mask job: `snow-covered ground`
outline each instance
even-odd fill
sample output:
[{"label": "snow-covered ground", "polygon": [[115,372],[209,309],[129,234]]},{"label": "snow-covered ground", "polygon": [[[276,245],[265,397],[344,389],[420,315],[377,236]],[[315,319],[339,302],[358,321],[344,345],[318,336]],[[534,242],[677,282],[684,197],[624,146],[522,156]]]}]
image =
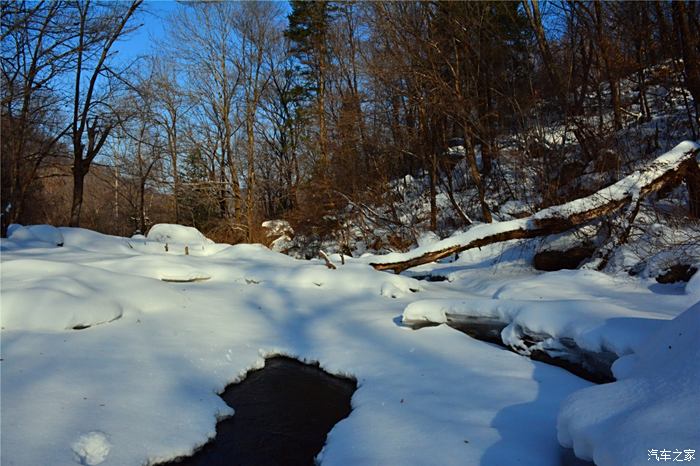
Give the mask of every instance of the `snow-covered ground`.
[{"label": "snow-covered ground", "polygon": [[[691,421],[698,411],[680,406],[700,406],[696,336],[685,337],[668,361],[651,349],[670,344],[677,326],[698,327],[697,306],[671,321],[700,299],[700,273],[687,285],[657,285],[652,280],[584,271],[537,274],[527,264],[527,247],[515,242],[464,253],[457,262],[422,266],[414,274],[442,274],[452,281],[434,283],[376,271],[366,264],[373,258],[347,259],[344,266],[335,255],[336,270],[327,269],[322,260],[299,261],[256,245],[229,246],[211,243],[193,231],[166,225],[147,237],[119,238],[79,229],[15,227],[2,245],[2,440],[2,465],[134,465],[154,463],[188,453],[214,435],[216,419],[233,413],[216,393],[264,363],[265,356],[283,354],[319,363],[327,372],[355,376],[359,386],[352,399],[353,413],[334,427],[319,458],[323,465],[386,464],[559,465],[562,452],[558,439],[585,458],[593,457],[602,465],[647,463],[647,449],[675,448],[700,450],[700,436]],[[621,382],[595,387],[569,373],[469,337],[444,325],[413,331],[400,322],[410,311],[437,317],[446,305],[502,315],[521,325],[629,354],[614,367]],[[611,427],[604,417],[613,403],[618,416],[634,420],[652,410],[657,417],[666,414],[680,422],[663,424],[663,437],[653,437],[660,424],[650,421]],[[676,379],[685,387],[674,397]],[[628,442],[636,437],[656,443]]]}]

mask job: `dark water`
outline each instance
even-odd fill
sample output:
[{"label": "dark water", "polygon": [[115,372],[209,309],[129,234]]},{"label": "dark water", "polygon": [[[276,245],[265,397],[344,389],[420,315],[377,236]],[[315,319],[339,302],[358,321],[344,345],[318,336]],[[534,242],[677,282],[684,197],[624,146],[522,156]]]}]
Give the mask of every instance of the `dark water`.
[{"label": "dark water", "polygon": [[350,399],[357,387],[356,380],[333,376],[323,371],[316,365],[309,365],[287,357],[273,357],[266,360],[264,369],[250,371],[242,382],[229,385],[221,395],[225,402],[235,410],[235,415],[219,422],[216,427],[216,437],[189,457],[183,457],[159,466],[229,466],[304,465],[313,465],[315,456],[320,452],[325,442],[327,434],[336,423],[350,414],[351,408]]}]

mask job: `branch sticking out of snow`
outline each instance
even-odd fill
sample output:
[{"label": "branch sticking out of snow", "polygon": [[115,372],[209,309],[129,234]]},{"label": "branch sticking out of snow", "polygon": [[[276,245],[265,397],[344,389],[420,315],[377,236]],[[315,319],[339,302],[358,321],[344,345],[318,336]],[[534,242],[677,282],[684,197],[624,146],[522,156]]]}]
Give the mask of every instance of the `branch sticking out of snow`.
[{"label": "branch sticking out of snow", "polygon": [[393,253],[384,256],[369,264],[378,270],[390,270],[399,273],[409,268],[436,261],[462,251],[508,240],[529,238],[562,232],[618,210],[624,206],[666,186],[680,183],[688,170],[692,167],[697,168],[700,163],[700,145],[690,141],[684,141],[643,168],[636,171],[612,185],[588,196],[563,204],[544,209],[526,218],[480,225],[474,227],[462,234],[451,237],[426,247],[420,247],[405,254]]},{"label": "branch sticking out of snow", "polygon": [[327,255],[324,251],[320,250],[319,251],[319,255],[325,262],[327,268],[335,270],[336,266],[332,263]]}]

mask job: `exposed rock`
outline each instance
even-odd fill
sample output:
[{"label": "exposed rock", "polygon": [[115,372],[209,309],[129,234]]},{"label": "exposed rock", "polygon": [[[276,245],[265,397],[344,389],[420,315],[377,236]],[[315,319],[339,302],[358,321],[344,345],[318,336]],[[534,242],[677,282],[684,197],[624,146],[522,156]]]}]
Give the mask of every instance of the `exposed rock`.
[{"label": "exposed rock", "polygon": [[537,253],[534,257],[533,264],[535,269],[542,271],[555,271],[565,269],[576,269],[585,260],[591,257],[595,251],[594,247],[586,246],[577,246],[564,251],[558,251],[550,250]]},{"label": "exposed rock", "polygon": [[294,231],[289,222],[282,220],[267,220],[260,225],[265,229],[266,235],[270,243],[270,249],[277,252],[288,253],[289,251],[294,245],[292,240],[294,236]]},{"label": "exposed rock", "polygon": [[684,264],[677,264],[670,267],[656,277],[656,282],[664,284],[679,282],[688,282],[691,278],[698,270],[696,267]]}]

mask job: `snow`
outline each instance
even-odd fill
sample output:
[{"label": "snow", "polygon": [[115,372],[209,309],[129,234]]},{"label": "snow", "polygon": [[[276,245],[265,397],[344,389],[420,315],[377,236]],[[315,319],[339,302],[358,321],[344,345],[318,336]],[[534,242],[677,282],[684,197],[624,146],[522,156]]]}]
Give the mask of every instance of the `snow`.
[{"label": "snow", "polygon": [[270,220],[264,221],[261,225],[267,232],[268,236],[272,236],[277,237],[284,235],[293,235],[294,231],[288,221],[278,219],[276,220]]},{"label": "snow", "polygon": [[58,229],[50,225],[40,225],[24,226],[17,224],[13,224],[8,226],[8,238],[16,241],[20,241],[26,244],[29,243],[33,246],[38,247],[45,247],[49,245],[54,246],[62,246],[64,242],[64,238]]},{"label": "snow", "polygon": [[688,282],[685,287],[685,292],[689,295],[694,297],[700,300],[700,264],[696,264],[696,267],[698,270],[691,278]]},{"label": "snow", "polygon": [[556,421],[561,401],[591,384],[569,373],[473,339],[444,325],[414,331],[399,322],[406,309],[439,310],[451,303],[534,323],[547,333],[576,335],[585,344],[619,346],[621,351],[638,351],[647,337],[698,299],[681,286],[659,285],[635,277],[620,278],[586,270],[539,275],[523,265],[529,255],[514,243],[464,253],[456,263],[432,264],[416,272],[448,274],[453,282],[422,282],[406,276],[374,271],[363,259],[346,258],[345,266],[332,254],[337,270],[328,270],[322,260],[299,261],[257,245],[224,245],[205,242],[190,230],[168,227],[178,241],[202,240],[202,249],[192,247],[189,254],[151,238],[121,238],[80,229],[60,228],[64,247],[36,247],[34,238],[1,239],[2,259],[2,465],[55,464],[150,464],[189,453],[215,434],[216,419],[234,414],[217,394],[228,384],[241,380],[250,369],[263,367],[265,357],[281,354],[317,362],[330,373],[355,376],[359,386],[352,399],[353,412],[333,428],[318,459],[325,465],[374,464],[560,465],[561,448],[557,439]]},{"label": "snow", "polygon": [[[374,264],[385,264],[417,258],[428,252],[444,250],[459,245],[466,245],[472,242],[507,231],[531,229],[536,226],[535,222],[555,218],[564,218],[581,213],[615,200],[622,200],[628,197],[634,200],[638,198],[642,189],[665,172],[678,167],[687,157],[688,153],[700,150],[700,144],[690,141],[684,141],[666,153],[660,156],[649,166],[637,171],[608,187],[586,197],[542,210],[527,218],[475,225],[465,232],[459,232],[441,241],[420,246],[406,253],[391,253],[369,259]],[[696,158],[700,159],[700,151]]]},{"label": "snow", "polygon": [[613,368],[618,382],[587,388],[574,394],[564,403],[558,419],[558,438],[563,445],[573,447],[578,457],[592,460],[599,466],[622,466],[643,464],[654,459],[648,451],[655,450],[683,451],[692,449],[696,454],[700,449],[700,402],[698,394],[700,383],[700,302],[660,328],[637,353],[618,360]]},{"label": "snow", "polygon": [[147,240],[156,241],[162,243],[175,243],[193,245],[201,245],[212,244],[213,242],[207,238],[200,232],[196,228],[171,224],[157,224],[152,226],[147,235]]},{"label": "snow", "polygon": [[92,466],[100,464],[104,462],[110,450],[111,445],[108,440],[105,434],[97,431],[93,431],[86,434],[82,435],[73,443],[72,448],[80,464]]},{"label": "snow", "polygon": [[[647,288],[640,288],[643,282],[623,276],[616,277],[590,270],[565,270],[557,272],[532,275],[510,280],[503,284],[494,286],[490,293],[482,293],[485,289],[479,290],[482,295],[457,298],[417,299],[403,310],[402,320],[407,323],[427,322],[440,323],[447,322],[447,314],[454,316],[493,318],[507,324],[501,335],[503,342],[526,354],[530,352],[524,341],[525,335],[538,335],[551,340],[571,339],[581,348],[592,351],[610,351],[620,356],[631,353],[643,346],[643,342],[664,322],[675,317],[695,301],[692,295],[683,293],[678,286],[666,286],[662,295],[653,291],[658,285],[648,280]],[[463,270],[458,283],[473,281],[472,276]],[[483,274],[483,271],[475,270],[474,275]],[[527,295],[530,299],[521,299]]]}]

